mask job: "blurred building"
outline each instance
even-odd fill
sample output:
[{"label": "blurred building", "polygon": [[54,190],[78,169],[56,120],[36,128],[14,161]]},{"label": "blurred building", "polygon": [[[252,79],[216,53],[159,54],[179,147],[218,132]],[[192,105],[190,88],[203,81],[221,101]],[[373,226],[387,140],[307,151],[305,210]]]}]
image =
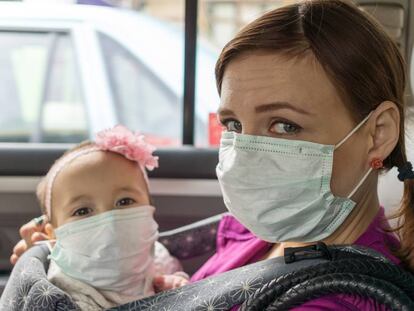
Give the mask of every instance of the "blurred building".
[{"label": "blurred building", "polygon": [[[199,0],[199,33],[202,38],[206,39],[216,47],[220,48],[233,37],[235,33],[245,25],[265,12],[278,7],[296,2],[298,0]],[[177,24],[182,24],[184,20],[184,10],[185,0],[122,0],[122,6],[145,11],[151,15]]]},{"label": "blurred building", "polygon": [[[199,10],[198,14],[199,22],[199,34],[202,39],[209,42],[215,48],[220,49],[227,42],[245,25],[265,12],[278,7],[295,2],[299,0],[199,0]],[[152,16],[179,26],[184,26],[184,18],[185,0],[23,0],[27,2],[52,3],[71,3],[99,5],[126,8],[145,12]]]}]

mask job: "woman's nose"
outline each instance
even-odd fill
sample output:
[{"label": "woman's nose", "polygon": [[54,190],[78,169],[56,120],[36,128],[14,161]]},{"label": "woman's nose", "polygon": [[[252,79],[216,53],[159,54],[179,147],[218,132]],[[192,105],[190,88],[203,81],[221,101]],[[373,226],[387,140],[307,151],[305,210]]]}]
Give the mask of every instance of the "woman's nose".
[{"label": "woman's nose", "polygon": [[267,131],[259,124],[252,123],[248,123],[246,124],[242,124],[242,129],[241,134],[249,135],[262,136],[266,136]]}]

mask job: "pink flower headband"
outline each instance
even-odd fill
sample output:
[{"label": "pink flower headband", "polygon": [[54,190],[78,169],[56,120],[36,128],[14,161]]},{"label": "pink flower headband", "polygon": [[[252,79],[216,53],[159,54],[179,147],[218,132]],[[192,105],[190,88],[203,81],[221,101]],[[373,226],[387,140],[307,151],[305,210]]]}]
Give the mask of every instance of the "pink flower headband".
[{"label": "pink flower headband", "polygon": [[79,157],[93,152],[102,151],[108,151],[117,153],[122,155],[129,160],[137,162],[148,185],[148,178],[145,169],[152,170],[158,166],[158,157],[152,154],[155,149],[155,147],[145,142],[144,135],[133,132],[121,125],[118,125],[113,128],[97,133],[96,140],[91,147],[86,147],[77,151],[70,153],[62,159],[53,167],[49,177],[46,189],[45,206],[47,215],[50,220],[52,208],[52,191],[54,182],[57,176],[63,169],[65,167],[75,159]]}]

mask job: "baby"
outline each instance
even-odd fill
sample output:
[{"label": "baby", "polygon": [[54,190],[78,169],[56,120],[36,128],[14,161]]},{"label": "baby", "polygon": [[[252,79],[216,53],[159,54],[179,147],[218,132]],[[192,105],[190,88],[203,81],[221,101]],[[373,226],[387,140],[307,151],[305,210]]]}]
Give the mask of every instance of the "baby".
[{"label": "baby", "polygon": [[37,194],[43,212],[51,222],[44,228],[50,239],[56,239],[51,249],[48,279],[71,296],[82,310],[100,310],[116,306],[154,294],[154,275],[161,275],[157,279],[159,290],[169,289],[185,285],[188,281],[188,276],[182,271],[179,263],[158,241],[158,226],[153,218],[154,208],[151,204],[146,169],[151,170],[158,165],[158,158],[152,155],[154,148],[145,142],[143,136],[131,132],[124,127],[118,127],[98,133],[96,141],[92,143],[83,143],[69,151],[56,161],[38,187]]}]

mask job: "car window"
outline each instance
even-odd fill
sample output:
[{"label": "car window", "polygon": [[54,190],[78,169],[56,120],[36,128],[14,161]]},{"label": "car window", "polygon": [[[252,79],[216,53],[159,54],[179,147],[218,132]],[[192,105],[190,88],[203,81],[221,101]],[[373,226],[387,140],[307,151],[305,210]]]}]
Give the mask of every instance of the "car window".
[{"label": "car window", "polygon": [[[0,115],[0,140],[17,142],[30,140],[30,134],[35,127],[39,116],[40,105],[45,78],[45,71],[50,41],[51,37],[46,33],[29,33],[7,32],[0,32],[0,68],[3,68],[0,72],[0,109],[2,112]],[[30,75],[26,68],[30,68]]]},{"label": "car window", "polygon": [[137,130],[145,134],[148,140],[157,145],[175,145],[179,144],[181,136],[182,112],[182,104],[180,98],[172,91],[143,63],[118,42],[104,34],[100,33],[99,36],[111,88],[117,108],[118,118],[121,123],[132,129]]},{"label": "car window", "polygon": [[86,129],[85,114],[82,104],[80,93],[80,83],[75,71],[76,66],[73,47],[69,36],[65,34],[34,32],[15,32],[1,31],[0,36],[0,78],[0,111],[0,142],[74,142],[86,138]]},{"label": "car window", "polygon": [[[216,60],[225,44],[233,38],[239,30],[264,13],[273,9],[300,1],[298,0],[268,0],[246,1],[216,1],[200,0],[201,3],[198,7],[198,33],[197,58],[207,52],[201,48],[205,46],[209,48],[210,54],[215,55]],[[196,140],[199,146],[205,146],[218,147],[220,141],[221,133],[223,129],[217,120],[216,113],[220,101],[212,101],[210,104],[196,98],[196,110],[203,110],[208,118],[203,127],[196,127],[195,132]],[[197,62],[197,72],[202,72],[202,77],[210,77],[215,85],[214,72],[216,61],[208,63],[203,63]],[[210,93],[217,92],[216,88],[208,90]]]},{"label": "car window", "polygon": [[79,75],[77,69],[74,49],[71,40],[69,36],[61,34],[55,37],[54,47],[51,53],[49,70],[46,80],[45,94],[41,109],[41,126],[40,141],[48,142],[75,143],[84,140],[88,137],[86,113],[82,99]]}]

